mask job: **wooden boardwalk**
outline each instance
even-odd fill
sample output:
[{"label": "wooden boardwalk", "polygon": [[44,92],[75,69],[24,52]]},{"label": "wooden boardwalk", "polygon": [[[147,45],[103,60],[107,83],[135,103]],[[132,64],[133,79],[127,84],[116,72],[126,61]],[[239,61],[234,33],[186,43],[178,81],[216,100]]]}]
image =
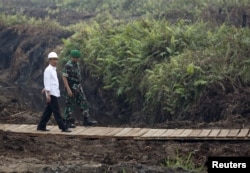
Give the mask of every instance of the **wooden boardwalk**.
[{"label": "wooden boardwalk", "polygon": [[104,127],[90,127],[78,126],[72,129],[72,132],[69,133],[60,131],[57,126],[48,125],[47,127],[50,131],[45,132],[36,130],[37,125],[23,124],[0,124],[0,130],[8,132],[31,135],[31,136],[50,135],[60,135],[75,136],[79,136],[83,138],[112,138],[123,139],[146,140],[250,140],[250,129],[161,129],[139,128],[132,128],[126,127],[128,128]]}]

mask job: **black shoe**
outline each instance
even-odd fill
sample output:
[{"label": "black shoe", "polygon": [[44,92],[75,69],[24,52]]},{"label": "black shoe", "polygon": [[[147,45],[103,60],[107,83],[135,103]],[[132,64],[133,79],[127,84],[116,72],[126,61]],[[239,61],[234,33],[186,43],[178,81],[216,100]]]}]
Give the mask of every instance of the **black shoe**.
[{"label": "black shoe", "polygon": [[37,131],[51,131],[49,129],[43,128],[37,128]]},{"label": "black shoe", "polygon": [[73,132],[71,130],[67,129],[63,129],[62,132]]},{"label": "black shoe", "polygon": [[93,120],[89,117],[84,117],[84,120],[83,125],[86,126],[92,126],[98,123],[97,121]]}]

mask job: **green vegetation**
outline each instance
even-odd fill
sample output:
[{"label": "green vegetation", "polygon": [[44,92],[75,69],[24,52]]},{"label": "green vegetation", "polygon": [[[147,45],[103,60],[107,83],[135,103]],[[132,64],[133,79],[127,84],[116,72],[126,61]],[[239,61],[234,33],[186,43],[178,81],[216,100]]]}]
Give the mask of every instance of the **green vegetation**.
[{"label": "green vegetation", "polygon": [[83,52],[86,64],[93,77],[102,78],[104,84],[103,89],[108,90],[113,93],[117,98],[122,97],[133,108],[142,108],[146,112],[154,117],[159,116],[163,119],[170,118],[183,114],[196,100],[203,91],[206,86],[218,83],[223,86],[223,81],[229,81],[233,88],[237,88],[243,85],[249,85],[249,60],[250,30],[223,25],[215,28],[210,27],[209,23],[198,23],[187,25],[182,19],[175,25],[170,24],[166,21],[150,20],[146,19],[138,21],[132,21],[127,24],[118,24],[112,23],[104,26],[96,23],[92,25],[85,26],[69,40],[64,40],[65,48],[63,56],[65,56],[70,49],[74,47],[79,49]]},{"label": "green vegetation", "polygon": [[169,168],[180,168],[184,170],[187,170],[193,172],[204,172],[205,168],[203,165],[199,165],[194,162],[194,158],[192,152],[191,152],[186,156],[180,156],[178,149],[176,152],[176,158],[173,159],[167,158],[163,161],[162,165]]},{"label": "green vegetation", "polygon": [[47,28],[54,29],[58,28],[62,29],[66,27],[61,26],[58,22],[49,18],[49,17],[42,20],[43,19],[37,19],[33,17],[28,17],[24,15],[17,14],[13,15],[0,14],[0,24],[7,27],[8,26],[16,25],[20,24],[30,26],[35,26],[42,27],[47,26]]},{"label": "green vegetation", "polygon": [[[123,0],[119,1],[113,0],[102,1],[98,0],[89,1],[85,0],[46,0],[42,3],[54,3],[57,8],[47,7],[48,18],[43,19],[29,18],[24,15],[12,15],[0,14],[0,24],[7,26],[19,24],[24,24],[55,29],[67,29],[76,33],[70,38],[63,41],[65,46],[61,54],[64,58],[61,63],[66,62],[70,49],[76,48],[82,51],[86,67],[94,79],[101,80],[103,84],[102,89],[106,92],[112,93],[114,97],[111,103],[119,99],[129,106],[131,111],[144,111],[146,116],[150,117],[152,122],[170,119],[184,115],[192,105],[196,102],[208,86],[217,85],[223,88],[230,87],[237,89],[250,84],[249,61],[250,32],[249,28],[240,28],[230,24],[230,18],[233,14],[233,9],[237,7],[246,8],[250,6],[248,0],[231,0],[227,1],[221,0],[192,0],[188,1],[176,0],[161,0],[157,1],[149,0],[139,1]],[[88,13],[97,13],[95,17],[87,21],[68,26],[61,26],[56,20],[49,17],[60,13],[64,9],[71,9]],[[216,23],[214,12],[220,10],[226,16],[223,24]],[[41,4],[39,0],[33,0],[29,2]]]}]

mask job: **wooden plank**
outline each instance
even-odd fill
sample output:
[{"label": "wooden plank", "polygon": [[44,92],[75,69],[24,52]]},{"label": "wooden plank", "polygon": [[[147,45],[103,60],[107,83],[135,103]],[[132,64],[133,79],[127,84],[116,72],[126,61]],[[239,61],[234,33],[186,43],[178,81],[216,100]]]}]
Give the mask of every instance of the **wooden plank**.
[{"label": "wooden plank", "polygon": [[[42,133],[40,132],[44,133],[48,133],[50,131],[38,131],[37,129],[37,125],[31,124],[33,125],[28,125],[24,130],[23,128],[22,132],[29,133]],[[51,130],[52,126],[53,128],[55,127],[51,125],[47,125],[46,128],[46,129]]]},{"label": "wooden plank", "polygon": [[37,125],[29,125],[29,127],[25,128],[22,132],[22,133],[33,134],[41,134],[39,135],[45,134],[58,135],[56,134],[61,135],[73,135],[70,133],[66,132],[62,132],[61,129],[59,129],[58,125],[47,125],[46,128],[47,129],[50,131],[37,131]]},{"label": "wooden plank", "polygon": [[151,129],[146,133],[141,136],[142,137],[150,137],[158,131],[158,129]]},{"label": "wooden plank", "polygon": [[173,133],[174,131],[175,133],[175,129],[149,129],[148,131],[136,139],[146,139],[148,140],[151,139],[149,140],[154,139],[165,139],[169,138],[169,135]]},{"label": "wooden plank", "polygon": [[116,138],[123,137],[132,137],[135,139],[149,140],[158,139],[184,139],[184,138],[209,140],[213,138],[214,140],[218,139],[219,140],[236,140],[242,138],[247,141],[250,137],[250,129],[160,129],[138,128],[125,128],[103,127],[87,127],[83,126],[75,128],[71,128],[72,132],[71,133],[61,132],[57,125],[47,125],[47,129],[51,131],[36,131],[37,125],[31,124],[0,124],[0,129],[4,131],[8,131],[16,133],[21,133],[39,135],[48,135],[46,134],[55,135],[77,135],[90,138],[107,138],[107,137],[111,138],[116,137]]},{"label": "wooden plank", "polygon": [[[110,133],[112,137],[112,132],[116,134],[118,131],[114,132],[113,131],[117,129],[113,127],[106,127],[105,130],[100,133],[101,134],[97,136],[101,136],[100,135],[103,137],[111,136],[110,135]],[[120,130],[120,129],[119,128],[119,130]]]},{"label": "wooden plank", "polygon": [[[40,135],[43,134],[41,135],[47,134],[51,131],[38,131],[37,129],[37,125],[30,125],[24,129],[23,130],[21,133],[28,134],[33,134]],[[45,127],[48,129],[50,128]]]},{"label": "wooden plank", "polygon": [[228,134],[227,137],[236,137],[238,134],[240,130],[241,129],[231,129]]},{"label": "wooden plank", "polygon": [[202,131],[201,129],[194,129],[189,136],[190,137],[198,137]]},{"label": "wooden plank", "polygon": [[88,135],[91,136],[100,135],[100,133],[101,133],[107,128],[105,127],[97,127],[95,128],[91,131],[90,131]]},{"label": "wooden plank", "polygon": [[172,137],[176,138],[180,137],[180,134],[185,130],[183,129],[177,129],[169,136]]},{"label": "wooden plank", "polygon": [[134,136],[138,136],[134,134],[138,133],[141,129],[142,128],[134,128],[132,129],[128,132],[123,135],[124,136],[130,137]]},{"label": "wooden plank", "polygon": [[117,136],[121,137],[125,134],[131,130],[133,129],[131,128],[124,128],[123,130],[114,135],[114,136],[119,137]]},{"label": "wooden plank", "polygon": [[36,133],[40,131],[37,131],[37,125],[30,125],[25,129],[25,133]]},{"label": "wooden plank", "polygon": [[108,135],[107,134],[112,132],[114,129],[115,128],[106,128],[104,129],[100,132],[92,135],[95,137],[102,138],[107,138]]},{"label": "wooden plank", "polygon": [[15,126],[17,127],[13,127],[11,131],[16,132],[22,131],[22,129],[27,127],[29,125],[25,124],[19,124],[17,125]]},{"label": "wooden plank", "polygon": [[29,133],[31,131],[36,130],[37,127],[33,125],[27,125],[27,126],[21,129],[19,129],[19,132],[25,133]]},{"label": "wooden plank", "polygon": [[146,138],[153,138],[157,139],[160,138],[161,135],[167,131],[167,129],[151,129],[150,132],[148,130],[149,133],[146,134],[146,132],[143,137]]},{"label": "wooden plank", "polygon": [[13,131],[11,130],[17,126],[18,125],[14,124],[6,124],[4,125],[2,130],[5,131]]},{"label": "wooden plank", "polygon": [[197,137],[201,138],[202,137],[207,137],[211,131],[211,129],[203,129],[199,135]]},{"label": "wooden plank", "polygon": [[[13,124],[1,124],[0,128],[1,128],[1,130],[3,130],[3,131],[7,131],[8,129],[11,129],[12,127],[16,127]],[[13,126],[11,127],[11,126]],[[10,128],[11,127],[11,128]]]},{"label": "wooden plank", "polygon": [[152,135],[153,136],[157,137],[160,136],[168,130],[166,129],[159,129],[157,132]]},{"label": "wooden plank", "polygon": [[47,125],[47,127],[45,127],[51,131],[48,131],[48,134],[61,134],[59,135],[65,134],[63,135],[68,134],[66,132],[62,132],[61,129],[59,129],[58,125]]},{"label": "wooden plank", "polygon": [[237,137],[242,138],[243,137],[247,137],[248,134],[250,134],[249,131],[249,129],[241,129],[237,136]]},{"label": "wooden plank", "polygon": [[219,137],[226,138],[226,137],[228,134],[230,130],[231,129],[222,129],[218,135],[216,136]]},{"label": "wooden plank", "polygon": [[78,127],[73,133],[74,135],[89,136],[90,133],[94,131],[96,127]]},{"label": "wooden plank", "polygon": [[175,129],[167,129],[167,131],[166,131],[162,134],[159,136],[164,138],[165,137],[169,137],[173,132],[174,134]]},{"label": "wooden plank", "polygon": [[123,130],[123,128],[112,128],[114,129],[110,132],[103,135],[104,136],[110,136],[111,137]]},{"label": "wooden plank", "polygon": [[221,129],[212,129],[209,135],[207,136],[210,137],[215,137],[220,133]]},{"label": "wooden plank", "polygon": [[61,131],[57,125],[47,125],[49,126],[45,127],[51,131]]},{"label": "wooden plank", "polygon": [[89,127],[79,126],[80,127],[76,127],[75,130],[74,129],[72,133],[75,135],[86,136],[90,136],[90,132],[91,134],[96,128],[97,127],[87,126]]},{"label": "wooden plank", "polygon": [[139,137],[141,136],[148,132],[150,129],[148,128],[140,128],[142,129],[133,135]]},{"label": "wooden plank", "polygon": [[7,128],[8,124],[0,124],[0,129],[3,131],[7,131],[5,129]]},{"label": "wooden plank", "polygon": [[189,135],[190,134],[191,134],[193,130],[191,129],[186,129],[178,136],[183,137],[188,137]]}]

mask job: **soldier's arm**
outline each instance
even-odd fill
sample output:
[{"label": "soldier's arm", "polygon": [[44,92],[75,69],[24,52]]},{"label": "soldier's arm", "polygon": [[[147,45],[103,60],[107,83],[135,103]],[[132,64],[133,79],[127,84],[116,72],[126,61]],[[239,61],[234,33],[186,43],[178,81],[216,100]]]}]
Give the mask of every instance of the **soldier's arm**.
[{"label": "soldier's arm", "polygon": [[66,77],[63,75],[62,77],[64,85],[67,90],[70,89],[68,82],[67,77]]},{"label": "soldier's arm", "polygon": [[73,94],[70,87],[69,86],[67,78],[68,77],[62,76],[63,82],[69,96],[72,97],[73,95]]}]

